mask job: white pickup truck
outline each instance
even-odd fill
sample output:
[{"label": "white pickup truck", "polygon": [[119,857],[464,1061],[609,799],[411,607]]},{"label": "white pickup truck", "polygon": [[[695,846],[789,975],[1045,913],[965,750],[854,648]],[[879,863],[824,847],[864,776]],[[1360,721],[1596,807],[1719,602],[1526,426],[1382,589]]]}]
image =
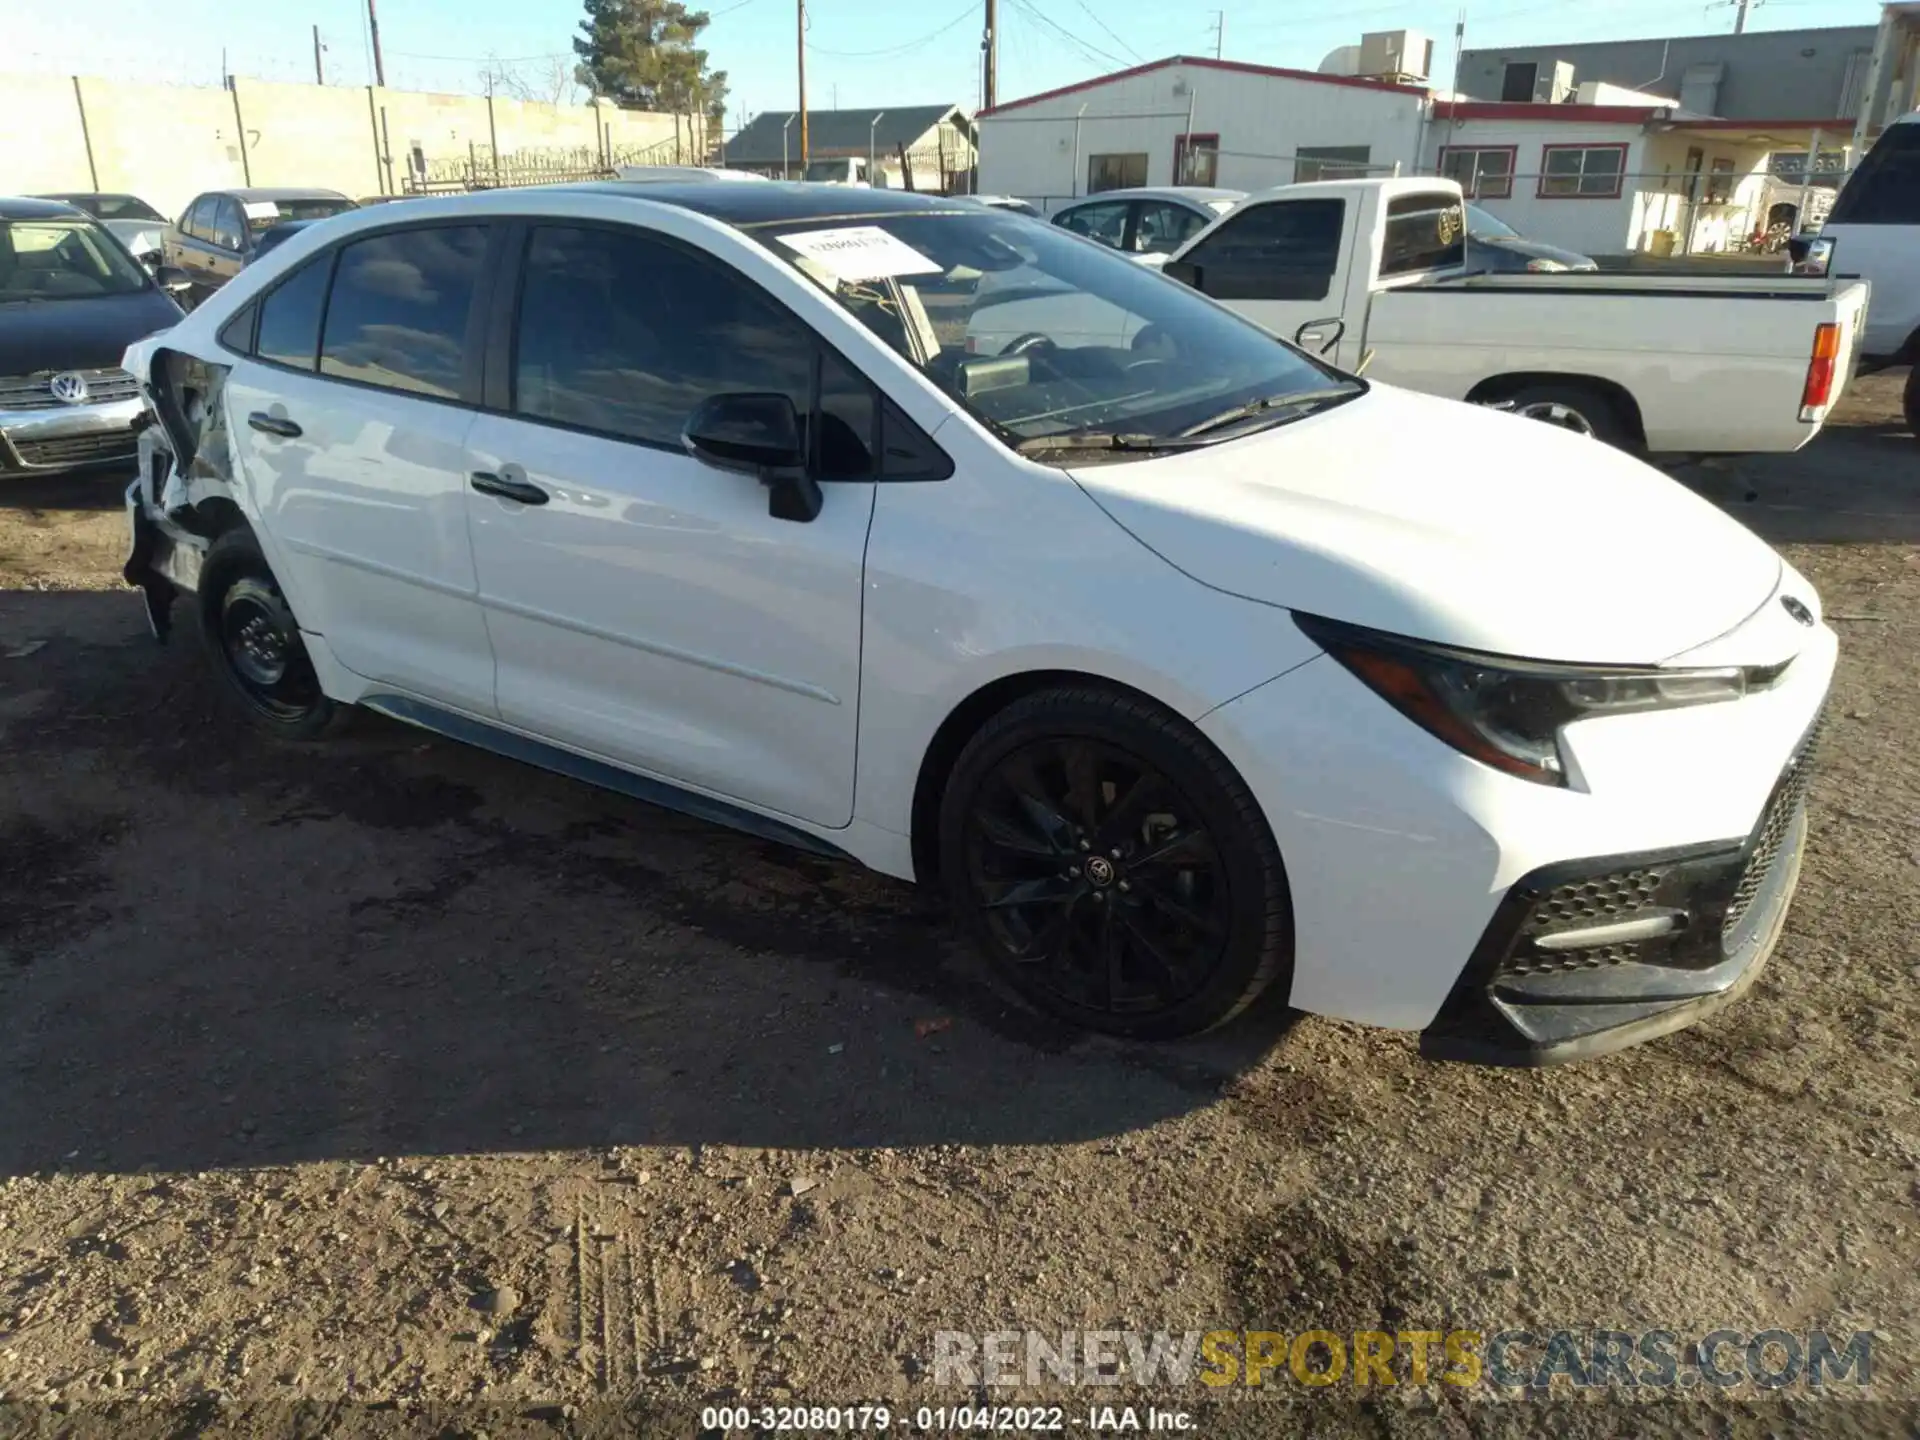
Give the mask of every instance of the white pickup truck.
[{"label": "white pickup truck", "polygon": [[1350,180],[1290,185],[1252,196],[1202,231],[1164,263],[1165,271],[1268,329],[1344,368],[1411,389],[1476,403],[1497,404],[1633,449],[1663,453],[1792,451],[1813,438],[1850,379],[1870,290],[1863,282],[1776,276],[1697,277],[1633,273],[1498,275],[1467,272],[1462,192],[1449,181],[1427,178]]}]

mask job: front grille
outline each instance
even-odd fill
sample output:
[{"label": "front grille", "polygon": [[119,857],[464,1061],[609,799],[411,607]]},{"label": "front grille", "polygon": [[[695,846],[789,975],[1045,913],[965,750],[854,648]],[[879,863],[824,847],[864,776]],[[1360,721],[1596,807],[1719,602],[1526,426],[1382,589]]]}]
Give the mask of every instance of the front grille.
[{"label": "front grille", "polygon": [[[51,382],[55,375],[67,372],[49,370],[29,375],[0,377],[0,411],[58,408],[61,403],[52,397]],[[133,375],[118,367],[77,370],[88,386],[87,404],[124,400],[137,397],[139,387]]]},{"label": "front grille", "polygon": [[24,465],[41,468],[67,467],[134,457],[136,450],[135,434],[131,427],[88,435],[38,440],[14,440],[10,442]]},{"label": "front grille", "polygon": [[1729,938],[1734,935],[1771,870],[1811,783],[1817,751],[1827,721],[1824,710],[1794,753],[1756,832],[1748,862],[1737,884],[1725,914],[1722,935]]}]

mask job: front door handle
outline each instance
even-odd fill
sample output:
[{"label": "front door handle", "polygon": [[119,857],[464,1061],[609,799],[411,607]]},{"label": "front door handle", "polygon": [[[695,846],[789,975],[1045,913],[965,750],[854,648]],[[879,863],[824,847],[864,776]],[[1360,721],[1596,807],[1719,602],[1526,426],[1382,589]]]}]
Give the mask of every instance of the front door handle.
[{"label": "front door handle", "polygon": [[470,484],[477,491],[529,505],[544,505],[550,498],[548,492],[536,485],[523,479],[508,477],[493,472],[477,471],[471,474]]},{"label": "front door handle", "polygon": [[292,420],[257,411],[251,413],[248,418],[248,425],[257,431],[283,438],[297,438],[303,434],[301,427]]},{"label": "front door handle", "polygon": [[1296,332],[1294,343],[1301,348],[1311,350],[1319,354],[1328,354],[1344,337],[1345,321],[1337,316],[1304,323]]}]

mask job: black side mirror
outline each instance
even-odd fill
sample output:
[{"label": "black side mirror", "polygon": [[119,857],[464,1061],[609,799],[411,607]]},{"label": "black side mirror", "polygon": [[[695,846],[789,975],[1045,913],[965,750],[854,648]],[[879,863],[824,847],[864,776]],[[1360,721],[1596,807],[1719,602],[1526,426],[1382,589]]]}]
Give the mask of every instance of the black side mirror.
[{"label": "black side mirror", "polygon": [[1204,293],[1204,273],[1202,268],[1186,261],[1178,260],[1169,260],[1160,268],[1163,275]]},{"label": "black side mirror", "polygon": [[682,430],[682,444],[692,457],[717,469],[756,476],[769,490],[769,513],[776,518],[806,523],[818,516],[824,500],[819,485],[807,472],[805,444],[798,415],[789,397],[773,393],[740,392],[712,396],[697,407]]},{"label": "black side mirror", "polygon": [[157,264],[153,274],[159,287],[171,295],[177,295],[189,289],[192,284],[192,278],[188,272],[176,266]]}]

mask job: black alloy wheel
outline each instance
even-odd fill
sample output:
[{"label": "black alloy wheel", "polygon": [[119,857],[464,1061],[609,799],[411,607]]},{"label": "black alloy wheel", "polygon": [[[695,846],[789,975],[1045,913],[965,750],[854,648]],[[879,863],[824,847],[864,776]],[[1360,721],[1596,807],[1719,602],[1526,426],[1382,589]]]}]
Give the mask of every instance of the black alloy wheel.
[{"label": "black alloy wheel", "polygon": [[1085,1026],[1129,1035],[1168,1036],[1209,1028],[1243,1009],[1290,959],[1283,935],[1288,911],[1277,851],[1250,795],[1208,743],[1182,723],[1131,698],[1097,691],[1065,691],[1027,698],[988,727],[962,757],[945,809],[942,852],[950,896],[997,967],[1036,1004]]}]

